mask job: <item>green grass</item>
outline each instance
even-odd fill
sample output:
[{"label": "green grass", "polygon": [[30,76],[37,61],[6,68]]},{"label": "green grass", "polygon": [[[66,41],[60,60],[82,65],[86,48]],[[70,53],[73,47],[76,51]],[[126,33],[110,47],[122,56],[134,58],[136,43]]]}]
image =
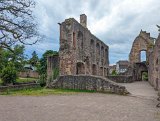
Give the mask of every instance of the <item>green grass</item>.
[{"label": "green grass", "polygon": [[3,83],[1,79],[0,80],[0,85],[2,85],[2,83]]},{"label": "green grass", "polygon": [[1,92],[0,95],[7,95],[22,96],[28,96],[26,95],[31,96],[38,96],[53,95],[70,95],[80,93],[84,93],[88,92],[86,93],[92,93],[96,91],[81,90],[64,89],[48,89],[40,87],[38,88],[25,89],[21,90],[9,90],[5,92]]},{"label": "green grass", "polygon": [[33,78],[19,78],[15,81],[19,83],[27,82],[31,82],[39,79]]},{"label": "green grass", "polygon": [[[20,78],[16,79],[16,82],[19,83],[30,82],[38,80],[39,79],[33,78]],[[4,84],[3,83],[1,79],[0,80],[0,85]]]}]

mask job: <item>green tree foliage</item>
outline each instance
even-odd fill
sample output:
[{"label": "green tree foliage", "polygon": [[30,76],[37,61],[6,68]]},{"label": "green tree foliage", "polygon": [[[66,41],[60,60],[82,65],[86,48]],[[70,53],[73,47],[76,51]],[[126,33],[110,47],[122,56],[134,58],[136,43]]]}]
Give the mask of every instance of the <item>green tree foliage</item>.
[{"label": "green tree foliage", "polygon": [[117,74],[116,70],[113,70],[112,73],[112,75],[117,75]]},{"label": "green tree foliage", "polygon": [[148,73],[147,72],[143,72],[142,75],[142,80],[147,81],[148,79]]},{"label": "green tree foliage", "polygon": [[24,62],[26,58],[24,54],[25,47],[22,45],[16,45],[11,49],[14,51],[9,51],[11,50],[1,48],[0,51],[0,70],[1,70],[5,67],[7,66],[8,62],[12,62],[15,66],[17,71],[21,71],[23,69],[24,63]]},{"label": "green tree foliage", "polygon": [[39,79],[38,82],[42,88],[43,87],[46,85],[46,81],[47,75],[45,74],[41,74]]},{"label": "green tree foliage", "polygon": [[42,56],[42,59],[41,57],[40,62],[38,67],[38,71],[40,75],[48,73],[47,72],[47,56],[56,55],[58,55],[58,52],[56,51],[51,50],[47,50]]},{"label": "green tree foliage", "polygon": [[59,75],[59,68],[55,68],[53,71],[53,80],[57,78]]},{"label": "green tree foliage", "polygon": [[32,56],[30,60],[29,59],[29,63],[33,66],[36,67],[39,60],[38,56],[35,50],[32,54]]},{"label": "green tree foliage", "polygon": [[[33,12],[33,8],[35,8],[35,4],[34,0],[0,0],[0,47],[10,49],[8,50],[13,50],[10,48],[14,45],[18,43],[26,44],[31,45],[29,44],[34,44],[41,38],[38,33],[37,28],[37,23],[34,18]],[[28,43],[28,39],[29,41],[31,43]],[[32,40],[34,41],[31,41]]]},{"label": "green tree foliage", "polygon": [[2,69],[1,78],[4,85],[12,83],[13,85],[16,81],[17,75],[17,72],[15,66],[12,62],[9,62],[6,67]]}]

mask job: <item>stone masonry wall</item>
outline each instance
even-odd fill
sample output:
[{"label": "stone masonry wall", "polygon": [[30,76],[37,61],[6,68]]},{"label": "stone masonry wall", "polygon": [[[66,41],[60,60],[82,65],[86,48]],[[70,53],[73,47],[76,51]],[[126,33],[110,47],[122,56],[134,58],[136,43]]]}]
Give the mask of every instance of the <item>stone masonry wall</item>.
[{"label": "stone masonry wall", "polygon": [[47,77],[48,79],[52,77],[53,76],[53,72],[55,68],[59,69],[59,56],[57,55],[53,55],[55,56],[48,56],[47,59]]},{"label": "stone masonry wall", "polygon": [[141,55],[140,56],[141,52],[142,51],[146,51],[146,60],[148,63],[149,54],[152,49],[152,45],[154,45],[154,42],[150,36],[150,33],[146,33],[145,31],[141,31],[139,35],[138,35],[134,41],[130,52],[129,59],[130,63],[134,64],[133,63],[141,62],[141,57],[140,59]]},{"label": "stone masonry wall", "polygon": [[20,90],[30,88],[36,88],[40,87],[40,84],[36,83],[30,83],[26,84],[20,84],[16,85],[4,86],[0,86],[0,92],[7,91],[9,90],[7,89],[12,90]]},{"label": "stone masonry wall", "polygon": [[125,87],[113,82],[108,79],[100,77],[92,76],[79,75],[75,76],[70,75],[66,76],[60,76],[56,81],[51,83],[49,87],[56,88],[68,89],[72,89],[89,90],[93,90],[99,92],[109,92],[119,94],[124,94],[128,93]]},{"label": "stone masonry wall", "polygon": [[110,75],[111,76],[107,76],[107,78],[117,83],[132,83],[133,81],[133,76],[122,75],[118,75],[114,76]]},{"label": "stone masonry wall", "polygon": [[153,51],[150,55],[149,61],[150,59],[149,66],[149,81],[151,84],[152,85],[153,85],[156,90],[160,90],[160,33],[156,41],[154,46]]},{"label": "stone masonry wall", "polygon": [[65,21],[60,24],[60,47],[59,51],[60,63],[60,75],[79,75],[83,74],[87,75],[91,75],[106,76],[108,72],[109,62],[108,52],[109,48],[108,46],[96,37],[88,30],[87,25],[87,16],[83,13],[80,17],[80,23],[78,22],[73,18],[66,19]]},{"label": "stone masonry wall", "polygon": [[25,78],[28,77],[35,78],[39,78],[39,76],[38,72],[36,72],[31,70],[29,71],[19,72],[18,76],[21,77]]}]

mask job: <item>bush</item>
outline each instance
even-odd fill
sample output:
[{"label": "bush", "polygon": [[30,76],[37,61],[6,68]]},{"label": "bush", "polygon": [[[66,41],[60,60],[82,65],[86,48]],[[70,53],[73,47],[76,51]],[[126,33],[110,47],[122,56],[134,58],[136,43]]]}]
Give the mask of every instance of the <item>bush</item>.
[{"label": "bush", "polygon": [[40,77],[39,81],[38,79],[38,82],[42,88],[43,87],[46,85],[46,81],[47,79],[46,74],[42,74]]},{"label": "bush", "polygon": [[117,75],[117,74],[116,70],[113,70],[112,73],[113,76]]},{"label": "bush", "polygon": [[148,79],[148,73],[147,72],[143,72],[142,75],[142,80],[147,81]]},{"label": "bush", "polygon": [[17,74],[14,64],[10,62],[11,63],[7,63],[9,64],[4,68],[2,70],[1,75],[1,79],[4,85],[8,84],[12,84],[10,83],[14,84],[16,82]]},{"label": "bush", "polygon": [[56,67],[53,71],[53,80],[55,80],[59,75],[59,69],[57,68]]}]

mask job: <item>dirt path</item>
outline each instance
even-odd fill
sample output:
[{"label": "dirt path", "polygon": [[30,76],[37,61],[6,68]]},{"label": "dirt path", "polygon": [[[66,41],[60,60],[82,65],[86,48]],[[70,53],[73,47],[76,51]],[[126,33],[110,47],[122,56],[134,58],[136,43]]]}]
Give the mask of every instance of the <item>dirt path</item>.
[{"label": "dirt path", "polygon": [[146,81],[139,81],[132,83],[126,83],[121,85],[124,85],[131,94],[133,96],[142,97],[150,99],[154,99],[158,97],[157,96],[158,92],[154,90],[154,88]]},{"label": "dirt path", "polygon": [[139,95],[146,98],[142,98],[135,96],[123,96],[107,94],[93,93],[89,93],[73,95],[59,95],[41,96],[37,97],[31,96],[0,96],[0,121],[160,121],[160,109],[156,108],[155,106],[157,103],[155,96],[156,96],[156,92],[146,83],[132,83],[131,85],[127,84],[127,88],[135,95]]}]

